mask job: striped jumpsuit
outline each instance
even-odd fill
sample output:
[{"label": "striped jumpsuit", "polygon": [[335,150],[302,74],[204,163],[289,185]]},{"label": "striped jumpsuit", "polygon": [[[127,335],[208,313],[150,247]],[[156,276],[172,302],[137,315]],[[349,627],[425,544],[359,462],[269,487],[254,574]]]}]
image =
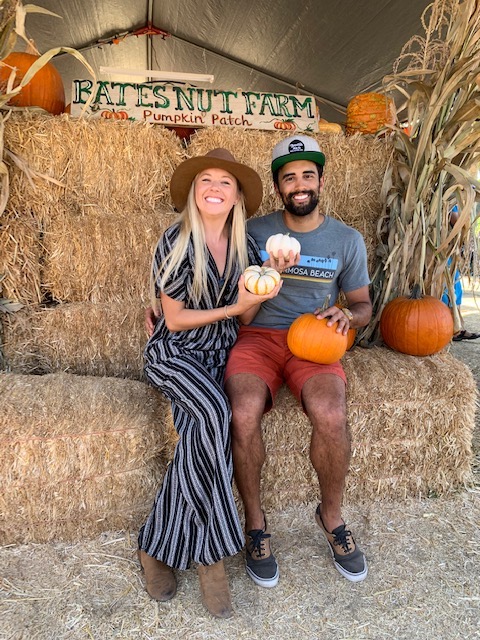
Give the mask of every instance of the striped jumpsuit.
[{"label": "striped jumpsuit", "polygon": [[[192,561],[205,565],[211,565],[225,557],[235,555],[243,548],[244,538],[232,491],[233,468],[230,431],[231,409],[223,388],[223,377],[229,351],[236,339],[239,324],[235,318],[184,331],[170,332],[161,316],[145,349],[145,374],[149,383],[160,390],[171,402],[174,424],[179,436],[173,459],[167,468],[162,485],[156,496],[152,510],[139,534],[139,548],[172,568],[187,569]],[[194,250],[191,240],[186,255],[175,279],[171,278],[162,292],[176,300],[184,301],[187,308],[209,309],[235,303],[238,291],[237,285],[241,272],[237,266],[226,284],[221,301],[217,299],[223,283],[212,256],[208,254],[208,291],[196,306],[189,301],[193,278]],[[156,270],[168,254],[178,235],[179,227],[177,223],[168,229],[158,243],[155,256]],[[248,252],[249,264],[261,264],[258,246],[252,238],[248,237]]]}]

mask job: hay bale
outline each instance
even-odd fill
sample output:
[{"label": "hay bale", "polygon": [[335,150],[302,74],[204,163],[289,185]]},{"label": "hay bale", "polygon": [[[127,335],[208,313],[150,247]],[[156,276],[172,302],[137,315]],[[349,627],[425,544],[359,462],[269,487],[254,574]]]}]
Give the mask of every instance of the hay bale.
[{"label": "hay bale", "polygon": [[[470,369],[447,353],[421,358],[400,354],[385,348],[364,349],[357,347],[344,356],[344,366],[348,381],[347,414],[352,440],[352,458],[346,484],[345,499],[346,503],[371,501],[377,498],[399,499],[445,493],[463,486],[471,480],[472,438],[475,420],[476,385]],[[263,475],[264,505],[273,509],[283,509],[288,505],[305,503],[318,500],[318,481],[309,461],[310,423],[289,391],[283,387],[274,410],[264,417],[263,423],[267,460]]]},{"label": "hay bale", "polygon": [[[357,135],[348,137],[342,134],[330,134],[321,133],[313,135],[326,155],[325,176],[325,185],[321,200],[321,208],[324,213],[341,220],[346,224],[355,228],[364,236],[371,269],[374,265],[377,242],[376,231],[377,224],[382,212],[381,187],[391,151],[391,144],[387,138],[377,139],[372,136]],[[202,155],[214,147],[225,147],[235,155],[236,159],[249,165],[259,173],[264,186],[264,196],[257,216],[265,214],[281,207],[281,202],[274,190],[271,174],[271,152],[274,145],[282,139],[289,136],[292,132],[259,131],[212,127],[199,130],[191,137],[188,152],[189,156]]]},{"label": "hay bale", "polygon": [[5,145],[23,161],[26,172],[15,165],[10,167],[10,195],[7,207],[7,219],[17,218],[16,224],[5,229],[4,220],[0,229],[3,238],[7,234],[8,243],[1,242],[0,266],[7,271],[6,292],[14,298],[28,303],[47,302],[52,299],[66,302],[83,301],[106,302],[137,297],[148,300],[148,281],[152,252],[162,230],[171,223],[174,214],[169,194],[169,181],[174,169],[185,157],[185,150],[175,133],[164,127],[129,122],[75,119],[45,115],[13,114],[5,126]]},{"label": "hay bale", "polygon": [[144,326],[144,305],[139,301],[131,303],[113,302],[103,304],[81,303],[62,304],[52,307],[30,307],[3,318],[4,336],[3,352],[8,369],[14,373],[37,374],[64,372],[81,375],[103,376],[142,379],[143,369],[143,351],[147,338]]},{"label": "hay bale", "polygon": [[57,215],[63,216],[67,212],[86,212],[93,206],[109,215],[127,218],[135,211],[153,211],[159,204],[170,205],[169,181],[174,168],[185,158],[185,150],[176,134],[167,128],[141,122],[119,121],[96,119],[91,120],[22,113],[15,113],[5,124],[5,146],[23,159],[34,172],[51,178],[54,182],[39,178],[33,178],[33,184],[26,174],[16,167],[11,168],[9,208],[23,210],[27,201],[36,217],[43,220],[49,220]]},{"label": "hay bale", "polygon": [[107,215],[92,208],[87,212],[77,215],[58,216],[45,225],[44,243],[45,253],[43,273],[44,288],[55,301],[106,303],[117,301],[134,302],[145,305],[150,295],[149,282],[153,252],[160,236],[176,215],[172,209],[149,211],[131,211],[129,218]]},{"label": "hay bale", "polygon": [[25,211],[21,213],[14,211],[7,211],[0,217],[0,275],[6,276],[0,283],[2,296],[23,304],[35,304],[41,302],[42,298],[41,283],[41,257],[42,253],[41,236],[41,227],[30,211]]},{"label": "hay bale", "polygon": [[[345,503],[371,502],[378,498],[400,500],[434,494],[439,495],[462,487],[471,481],[472,439],[475,422],[476,385],[470,369],[448,353],[422,358],[404,355],[385,348],[364,349],[357,347],[345,355],[344,364],[348,382],[347,417],[352,439],[352,458],[345,491]],[[281,511],[290,506],[310,503],[319,500],[318,480],[309,460],[311,424],[286,386],[279,391],[274,409],[264,416],[262,426],[267,456],[262,479],[263,504],[267,509]],[[167,423],[168,436],[166,456],[171,457],[176,438],[172,423]]]},{"label": "hay bale", "polygon": [[0,495],[0,544],[88,539],[108,530],[138,528],[148,513],[165,468],[163,453],[165,437],[162,420],[166,414],[166,402],[159,393],[140,382],[108,378],[83,377],[64,374],[33,376],[0,373],[0,395],[3,399],[0,417],[0,480],[2,488]]}]

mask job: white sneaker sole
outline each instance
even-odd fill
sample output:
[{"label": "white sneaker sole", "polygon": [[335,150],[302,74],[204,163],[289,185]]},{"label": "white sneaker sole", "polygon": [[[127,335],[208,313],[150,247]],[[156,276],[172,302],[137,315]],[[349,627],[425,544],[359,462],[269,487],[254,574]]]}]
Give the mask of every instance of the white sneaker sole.
[{"label": "white sneaker sole", "polygon": [[263,587],[267,588],[271,588],[275,587],[278,583],[279,577],[279,572],[278,567],[276,574],[272,578],[264,579],[257,576],[246,564],[246,572],[257,585]]},{"label": "white sneaker sole", "polygon": [[333,553],[330,548],[332,557],[335,567],[340,574],[348,580],[355,583],[360,582],[366,579],[368,572],[368,567],[365,559],[365,567],[363,571],[359,573],[354,574],[344,569],[335,559]]}]

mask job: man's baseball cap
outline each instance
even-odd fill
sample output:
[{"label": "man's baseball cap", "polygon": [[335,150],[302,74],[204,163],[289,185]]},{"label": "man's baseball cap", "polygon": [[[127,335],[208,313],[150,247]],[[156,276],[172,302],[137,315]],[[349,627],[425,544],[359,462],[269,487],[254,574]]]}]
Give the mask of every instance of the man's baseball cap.
[{"label": "man's baseball cap", "polygon": [[272,160],[271,169],[273,173],[286,164],[293,161],[302,160],[308,160],[322,166],[325,164],[325,157],[324,153],[320,151],[319,145],[315,139],[309,136],[301,136],[293,136],[285,138],[275,145],[272,152]]}]

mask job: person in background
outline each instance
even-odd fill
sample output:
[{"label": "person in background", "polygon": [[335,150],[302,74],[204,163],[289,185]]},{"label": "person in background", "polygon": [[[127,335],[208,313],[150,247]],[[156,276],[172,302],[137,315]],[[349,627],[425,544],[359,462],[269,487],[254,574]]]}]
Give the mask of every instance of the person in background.
[{"label": "person in background", "polygon": [[[454,277],[454,286],[455,302],[458,312],[461,324],[461,329],[453,335],[452,341],[474,340],[480,338],[480,334],[471,332],[466,329],[463,317],[461,313],[461,306],[463,299],[463,288],[460,271],[456,269]],[[455,204],[450,212],[449,223],[452,228],[457,221],[459,216],[459,212],[458,205]],[[452,307],[448,291],[445,291],[442,296],[442,301],[450,307]],[[448,263],[450,264],[451,258]]]},{"label": "person in background", "polygon": [[[350,581],[362,581],[367,575],[367,561],[341,516],[341,505],[350,456],[350,439],[346,418],[346,379],[341,364],[322,365],[300,360],[289,351],[286,340],[289,327],[298,316],[313,311],[319,319],[328,318],[328,325],[337,324],[337,331],[347,333],[349,328],[362,327],[369,322],[372,313],[365,243],[358,231],[322,213],[319,202],[324,183],[323,172],[325,157],[313,137],[300,135],[283,139],[273,149],[271,166],[275,188],[283,203],[283,208],[268,215],[249,219],[248,230],[263,251],[262,258],[271,260],[270,266],[276,267],[274,257],[265,253],[266,241],[273,234],[290,234],[301,243],[301,256],[280,256],[278,267],[282,272],[283,287],[275,298],[265,301],[250,326],[242,326],[227,363],[225,388],[232,407],[232,442],[235,479],[245,509],[246,553],[246,571],[257,585],[274,588],[279,578],[278,564],[270,546],[271,535],[260,499],[261,470],[266,456],[261,431],[262,416],[273,404],[279,387],[286,382],[310,419],[312,426],[310,458],[318,477],[321,500],[316,510],[315,519],[328,543],[336,569]],[[340,290],[344,292],[349,308],[330,305],[320,312],[327,295],[335,302]],[[285,437],[288,438],[288,424],[285,424]],[[291,544],[301,544],[296,538]]]},{"label": "person in background", "polygon": [[242,273],[249,264],[262,264],[256,242],[246,234],[245,217],[254,214],[262,199],[262,185],[258,174],[248,166],[240,163],[225,149],[215,149],[205,155],[184,161],[174,172],[170,185],[171,198],[180,214],[179,220],[165,231],[157,244],[152,267],[154,289],[151,334],[144,352],[146,380],[171,400],[172,415],[179,440],[150,514],[139,532],[139,558],[145,577],[147,591],[155,600],[166,601],[175,595],[177,586],[174,569],[183,570],[197,562],[203,603],[213,616],[223,618],[232,616],[232,602],[222,558],[235,555],[244,547],[244,538],[232,491],[232,462],[230,429],[231,409],[223,388],[224,371],[229,351],[236,339],[239,323],[248,324],[259,309],[260,303],[278,294],[281,283],[267,296],[259,296],[248,292],[244,286]]}]

